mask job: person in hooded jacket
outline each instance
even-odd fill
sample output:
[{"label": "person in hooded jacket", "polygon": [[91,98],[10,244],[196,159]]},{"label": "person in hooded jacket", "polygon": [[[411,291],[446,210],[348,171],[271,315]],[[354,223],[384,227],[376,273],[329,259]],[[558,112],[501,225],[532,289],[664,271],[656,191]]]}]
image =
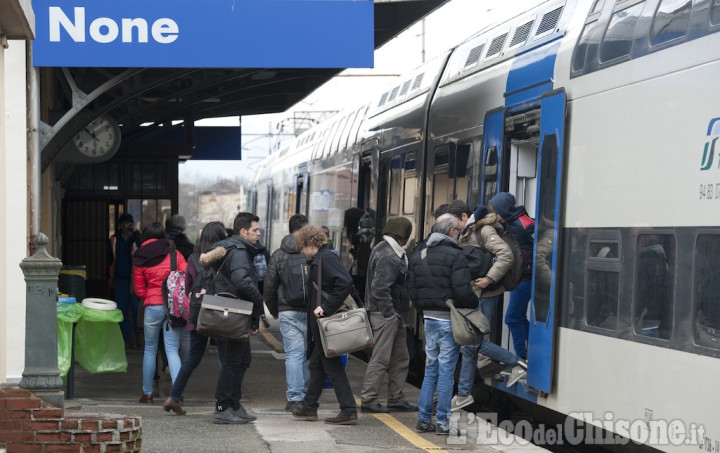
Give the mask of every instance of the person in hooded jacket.
[{"label": "person in hooded jacket", "polygon": [[[318,325],[315,319],[331,315],[339,309],[353,288],[353,279],[338,256],[327,248],[328,240],[320,228],[311,225],[307,225],[295,233],[294,239],[295,247],[310,260],[310,279],[313,283],[310,288],[307,308],[308,324],[308,350],[310,377],[308,388],[300,408],[295,409],[292,413],[298,420],[317,421],[318,400],[322,392],[325,373],[332,382],[336,397],[340,407],[340,412],[337,416],[324,419],[326,424],[351,425],[357,424],[357,406],[340,357],[327,358],[324,353]],[[320,295],[320,303],[318,306],[318,291]]]},{"label": "person in hooded jacket", "polygon": [[177,270],[184,272],[186,268],[186,261],[180,252],[176,250],[174,244],[166,238],[165,230],[162,224],[158,222],[154,222],[143,230],[143,245],[134,252],[132,260],[134,288],[138,297],[143,300],[144,314],[143,318],[144,324],[145,345],[143,359],[143,392],[139,402],[146,404],[153,404],[153,386],[160,333],[162,328],[166,354],[168,359],[168,366],[172,381],[176,378],[181,366],[179,350],[182,327],[170,327],[166,318],[166,310],[162,290],[162,284],[171,271],[171,262],[170,253],[175,253],[177,260]]},{"label": "person in hooded jacket", "polygon": [[515,353],[525,360],[528,354],[527,343],[529,332],[529,322],[527,318],[527,308],[531,297],[532,277],[532,262],[534,239],[535,221],[529,217],[524,206],[516,206],[516,198],[509,192],[500,192],[489,200],[489,206],[498,216],[499,221],[505,224],[508,232],[514,237],[521,249],[526,262],[522,281],[518,287],[510,293],[510,299],[504,320],[512,335]]},{"label": "person in hooded jacket", "polygon": [[[420,432],[434,431],[440,435],[460,435],[458,428],[450,424],[450,414],[454,375],[459,353],[459,346],[454,342],[449,309],[445,301],[452,299],[456,308],[477,308],[479,302],[470,285],[471,277],[467,260],[457,239],[461,230],[457,216],[448,213],[441,215],[433,226],[425,247],[413,254],[409,266],[410,273],[408,290],[411,301],[422,310],[424,319],[425,349],[427,359],[424,377],[418,402],[419,412],[415,431]],[[433,400],[437,391],[436,425],[432,423]]]},{"label": "person in hooded jacket", "polygon": [[279,325],[285,352],[286,384],[287,401],[285,410],[289,412],[301,407],[307,388],[310,374],[309,369],[309,362],[306,356],[306,350],[305,339],[307,335],[307,305],[304,301],[301,306],[289,305],[285,298],[284,289],[287,284],[284,280],[284,270],[290,256],[302,256],[295,247],[293,234],[309,223],[306,215],[296,214],[289,219],[289,234],[282,239],[280,248],[274,251],[269,260],[265,281],[263,297],[269,311],[274,318],[279,320]]},{"label": "person in hooded jacket", "polygon": [[[512,249],[497,235],[504,230],[495,213],[491,213],[484,205],[478,204],[467,220],[459,240],[460,246],[470,246],[479,247],[481,242],[486,250],[492,253],[495,258],[491,267],[486,274],[471,281],[471,285],[479,301],[478,308],[490,322],[500,295],[504,293],[506,289],[501,284],[497,285],[503,278],[510,268],[513,262]],[[458,381],[458,393],[452,400],[451,410],[455,411],[474,402],[471,391],[477,369],[481,369],[482,374],[489,374],[502,370],[506,366],[499,362],[493,362],[487,357],[481,354],[475,359],[480,344],[461,346],[462,361],[461,369]],[[506,358],[505,363],[509,363],[510,358]]]},{"label": "person in hooded jacket", "polygon": [[[215,244],[210,251],[200,256],[201,264],[211,266],[218,275],[211,289],[214,294],[225,292],[230,293],[241,299],[254,303],[251,334],[256,336],[259,323],[259,315],[263,309],[262,296],[259,291],[254,261],[257,252],[254,245],[260,239],[259,217],[251,213],[241,212],[235,218],[233,227],[234,235]],[[216,407],[213,419],[213,424],[242,424],[254,421],[257,417],[248,413],[240,403],[242,393],[241,389],[245,373],[250,365],[250,342],[231,341],[227,340],[223,351],[222,366],[215,391]]]}]

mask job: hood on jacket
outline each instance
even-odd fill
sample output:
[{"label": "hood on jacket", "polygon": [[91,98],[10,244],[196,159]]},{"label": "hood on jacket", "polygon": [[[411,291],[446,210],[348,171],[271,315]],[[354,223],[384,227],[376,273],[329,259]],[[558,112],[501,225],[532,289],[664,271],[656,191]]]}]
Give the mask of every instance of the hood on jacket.
[{"label": "hood on jacket", "polygon": [[499,214],[506,221],[511,220],[526,212],[525,207],[523,206],[515,206],[516,202],[515,196],[507,192],[501,192],[490,199],[489,203],[498,215]]},{"label": "hood on jacket", "polygon": [[487,214],[482,217],[474,224],[473,229],[476,230],[481,229],[483,226],[488,225],[500,228],[503,228],[499,221],[497,214],[489,212],[486,208],[485,213]]},{"label": "hood on jacket", "polygon": [[166,239],[151,239],[144,242],[142,246],[135,251],[132,258],[132,262],[133,266],[144,267],[149,267],[154,266],[162,262],[169,253],[171,242]]},{"label": "hood on jacket", "polygon": [[433,232],[429,237],[426,243],[427,247],[431,247],[436,246],[444,242],[448,244],[457,248],[461,248],[460,247],[457,242],[457,241],[448,236],[441,233]]},{"label": "hood on jacket", "polygon": [[468,219],[465,226],[465,231],[469,230],[477,221],[479,219],[483,219],[489,212],[486,206],[482,205],[483,204],[478,204],[474,209],[472,214]]},{"label": "hood on jacket", "polygon": [[234,248],[250,250],[253,255],[257,253],[255,247],[247,241],[237,236],[233,236],[222,240],[213,245],[211,249],[208,252],[201,254],[199,260],[201,265],[207,267],[212,265],[217,261],[223,259],[230,250]]},{"label": "hood on jacket", "polygon": [[280,248],[286,253],[291,254],[300,253],[295,249],[294,242],[294,235],[292,234],[288,234],[282,239]]}]

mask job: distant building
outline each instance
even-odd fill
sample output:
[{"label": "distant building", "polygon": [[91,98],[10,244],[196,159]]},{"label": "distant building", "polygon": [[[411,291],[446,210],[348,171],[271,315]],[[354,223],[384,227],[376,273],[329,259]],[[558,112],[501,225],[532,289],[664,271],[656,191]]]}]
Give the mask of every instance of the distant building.
[{"label": "distant building", "polygon": [[221,180],[201,191],[198,197],[198,217],[202,225],[211,221],[220,221],[227,227],[232,228],[233,221],[237,213],[247,210],[247,197],[246,188],[242,185],[236,182],[229,180]]}]

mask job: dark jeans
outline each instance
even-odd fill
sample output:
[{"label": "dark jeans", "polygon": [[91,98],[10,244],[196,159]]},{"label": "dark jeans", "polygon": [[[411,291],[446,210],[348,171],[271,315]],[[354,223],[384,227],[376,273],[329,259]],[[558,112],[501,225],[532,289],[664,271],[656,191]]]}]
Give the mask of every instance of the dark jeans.
[{"label": "dark jeans", "polygon": [[319,406],[318,401],[323,389],[323,382],[326,374],[332,382],[336,397],[342,413],[346,415],[355,415],[357,412],[357,408],[351,388],[343,367],[340,357],[330,358],[325,357],[321,343],[318,337],[319,333],[315,324],[311,327],[313,331],[313,337],[318,339],[314,344],[310,358],[309,366],[310,376],[307,392],[303,401],[305,406],[310,409],[317,409]]},{"label": "dark jeans", "polygon": [[190,331],[190,347],[185,359],[183,360],[181,368],[173,384],[171,392],[171,396],[175,402],[179,402],[182,394],[193,371],[200,363],[206,349],[208,338],[194,331]]},{"label": "dark jeans", "polygon": [[251,362],[251,355],[250,342],[225,341],[225,349],[221,360],[222,366],[217,383],[215,395],[217,405],[225,407],[229,406],[236,410],[240,406],[240,402],[242,395],[241,388],[245,373],[249,367]]}]

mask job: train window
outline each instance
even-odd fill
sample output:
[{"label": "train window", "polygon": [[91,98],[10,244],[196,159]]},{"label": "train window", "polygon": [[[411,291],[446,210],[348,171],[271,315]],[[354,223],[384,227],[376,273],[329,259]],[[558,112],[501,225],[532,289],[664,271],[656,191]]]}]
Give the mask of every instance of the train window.
[{"label": "train window", "polygon": [[688,0],[662,0],[658,6],[653,21],[651,31],[651,44],[655,45],[659,44],[686,36],[688,31],[692,6],[692,1]]},{"label": "train window", "polygon": [[416,153],[414,152],[410,152],[406,155],[405,166],[405,171],[412,171],[416,170]]},{"label": "train window", "polygon": [[712,4],[710,18],[710,23],[713,27],[720,24],[720,0],[714,0]]},{"label": "train window", "polygon": [[449,178],[447,173],[434,174],[433,187],[433,208],[437,207],[445,203],[448,203],[451,199],[451,186]]},{"label": "train window", "polygon": [[400,206],[402,198],[402,192],[401,194],[403,179],[403,156],[397,156],[391,159],[390,166],[389,198],[389,213],[392,215],[398,215],[400,210]]},{"label": "train window", "polygon": [[573,72],[578,72],[584,69],[588,48],[590,44],[591,33],[598,22],[594,21],[585,25],[574,52],[572,63],[572,68]]},{"label": "train window", "polygon": [[[619,251],[619,244],[615,241],[590,241],[589,256],[586,261],[587,273],[587,292],[584,298],[586,304],[585,309],[587,325],[609,330],[616,330],[619,298],[619,272],[620,268]],[[574,257],[575,264],[580,265],[578,257]],[[578,276],[574,274],[576,281]],[[575,269],[570,272],[577,272]]]},{"label": "train window", "polygon": [[483,204],[487,205],[489,201],[497,192],[498,159],[498,154],[497,147],[493,146],[487,149],[483,167],[484,169],[484,174],[483,179],[484,185],[483,198],[484,196]]},{"label": "train window", "polygon": [[404,191],[403,210],[403,214],[410,215],[414,214],[415,204],[416,199],[417,195],[417,177],[406,177],[404,180]]},{"label": "train window", "polygon": [[472,143],[464,143],[457,146],[455,154],[454,172],[455,180],[455,194],[454,198],[465,201],[468,201],[468,193],[472,162],[471,155]]},{"label": "train window", "polygon": [[435,149],[435,155],[435,161],[434,159],[435,171],[443,170],[441,171],[447,171],[447,167],[449,163],[449,145],[444,145]]},{"label": "train window", "polygon": [[357,137],[367,108],[362,108],[358,110],[358,111],[348,137],[348,147],[352,147],[357,141]]},{"label": "train window", "polygon": [[695,247],[694,280],[694,325],[693,325],[695,344],[705,347],[720,349],[720,267],[718,267],[718,256],[720,256],[720,234],[705,234],[698,236]]},{"label": "train window", "polygon": [[644,7],[644,0],[631,6],[617,10],[613,14],[600,47],[600,62],[606,62],[627,56],[631,53],[637,23]]},{"label": "train window", "polygon": [[590,14],[594,14],[600,12],[601,8],[602,10],[603,0],[595,0],[595,1],[591,10]]},{"label": "train window", "polygon": [[653,338],[670,339],[672,331],[672,314],[674,295],[675,237],[667,234],[639,234],[637,240],[634,287],[634,295],[635,301],[633,319],[636,334]]}]

